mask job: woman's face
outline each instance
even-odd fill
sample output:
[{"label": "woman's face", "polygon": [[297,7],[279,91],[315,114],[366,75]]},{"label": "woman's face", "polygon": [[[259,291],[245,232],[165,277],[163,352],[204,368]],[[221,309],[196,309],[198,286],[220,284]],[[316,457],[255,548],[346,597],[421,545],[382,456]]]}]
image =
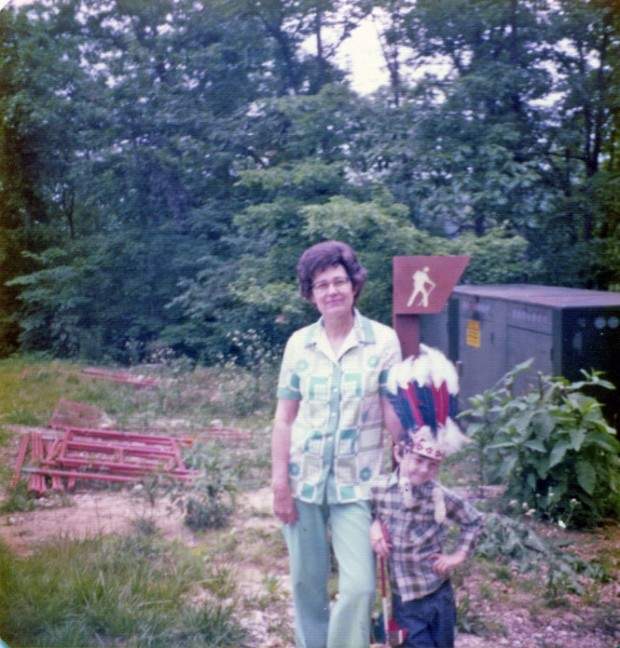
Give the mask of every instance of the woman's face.
[{"label": "woman's face", "polygon": [[354,305],[354,292],[352,283],[343,265],[338,264],[316,273],[313,279],[311,300],[323,317],[333,317],[351,313]]}]

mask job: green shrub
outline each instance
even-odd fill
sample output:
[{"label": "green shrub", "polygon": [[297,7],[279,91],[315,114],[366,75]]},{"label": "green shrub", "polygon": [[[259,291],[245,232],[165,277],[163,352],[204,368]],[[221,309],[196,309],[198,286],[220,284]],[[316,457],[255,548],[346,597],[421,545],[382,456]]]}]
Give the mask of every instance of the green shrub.
[{"label": "green shrub", "polygon": [[612,389],[614,385],[601,379],[598,372],[584,373],[584,380],[572,383],[563,378],[554,378],[539,374],[537,387],[520,396],[513,395],[514,378],[532,364],[528,361],[511,370],[491,389],[470,399],[471,408],[460,415],[472,421],[467,429],[473,438],[479,461],[481,475],[484,479],[506,484],[506,496],[542,518],[558,522],[561,526],[584,527],[596,524],[606,517],[617,517],[620,513],[620,445],[615,431],[604,419],[599,401],[583,392],[594,387]]},{"label": "green shrub", "polygon": [[237,472],[235,465],[228,459],[224,455],[221,448],[215,444],[196,444],[185,458],[185,462],[188,467],[201,471],[201,475],[190,484],[183,484],[178,486],[173,495],[173,499],[185,514],[184,523],[193,530],[224,527],[234,509],[235,500]]},{"label": "green shrub", "polygon": [[8,514],[16,512],[25,512],[34,510],[35,506],[33,497],[29,496],[26,482],[22,480],[13,488],[9,488],[4,499],[0,503],[0,514]]},{"label": "green shrub", "polygon": [[606,571],[599,563],[586,561],[566,550],[564,544],[543,538],[522,521],[495,512],[485,516],[484,525],[476,547],[476,556],[490,562],[494,579],[502,581],[510,580],[512,575],[507,566],[514,568],[521,573],[536,573],[540,583],[546,582],[545,597],[551,600],[566,592],[571,592],[581,595],[585,592],[584,583],[605,582],[607,576]]}]

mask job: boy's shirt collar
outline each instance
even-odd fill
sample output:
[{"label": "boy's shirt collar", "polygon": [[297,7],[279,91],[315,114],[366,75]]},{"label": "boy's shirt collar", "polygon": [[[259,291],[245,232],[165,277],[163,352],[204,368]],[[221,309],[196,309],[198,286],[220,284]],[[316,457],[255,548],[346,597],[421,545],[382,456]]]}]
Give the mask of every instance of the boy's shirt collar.
[{"label": "boy's shirt collar", "polygon": [[[416,496],[421,497],[426,497],[430,496],[434,487],[439,483],[434,480],[430,480],[420,485],[410,485],[410,489],[411,495],[415,498]],[[398,467],[391,473],[387,483],[388,489],[396,488],[400,488],[400,471]],[[405,505],[404,498],[403,501],[403,508],[412,508]]]}]

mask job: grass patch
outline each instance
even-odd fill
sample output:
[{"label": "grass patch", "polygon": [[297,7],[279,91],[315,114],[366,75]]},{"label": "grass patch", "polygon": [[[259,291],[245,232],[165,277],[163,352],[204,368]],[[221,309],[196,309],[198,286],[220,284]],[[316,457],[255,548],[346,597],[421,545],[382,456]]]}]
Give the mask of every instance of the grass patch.
[{"label": "grass patch", "polygon": [[[238,413],[234,406],[234,395],[222,387],[225,375],[219,370],[199,368],[179,373],[168,367],[152,368],[142,373],[159,376],[166,382],[164,387],[152,389],[136,389],[132,386],[98,380],[81,373],[82,365],[58,360],[51,361],[31,355],[0,359],[0,424],[45,425],[60,398],[88,403],[101,408],[121,426],[149,428],[157,418],[181,417],[189,430],[207,426],[215,418],[222,419],[228,424],[254,428],[265,427],[265,435],[269,436],[273,404],[271,385],[269,391],[251,412]],[[237,391],[252,377],[251,372],[236,367]],[[263,452],[258,463],[268,463],[269,457]]]},{"label": "grass patch", "polygon": [[128,415],[138,409],[133,387],[96,381],[86,376],[80,374],[81,367],[73,363],[57,361],[42,360],[34,356],[18,356],[0,360],[0,413],[0,424],[45,425],[49,419],[59,399],[63,398],[91,403],[107,411],[111,416]]},{"label": "grass patch", "polygon": [[253,562],[266,569],[277,560],[285,559],[288,555],[284,538],[281,529],[272,529],[250,528],[243,531],[243,542],[248,547],[246,555]]},{"label": "grass patch", "polygon": [[227,599],[231,597],[236,593],[237,581],[237,575],[227,567],[212,564],[206,567],[206,575],[203,581],[203,586],[218,599]]},{"label": "grass patch", "polygon": [[0,635],[10,644],[34,646],[133,646],[137,647],[200,646],[217,647],[244,646],[245,634],[233,618],[233,607],[208,602],[194,607],[189,601],[190,590],[203,578],[203,561],[177,545],[170,544],[153,535],[135,534],[131,536],[77,541],[60,540],[27,558],[17,558],[5,546],[0,546]]}]

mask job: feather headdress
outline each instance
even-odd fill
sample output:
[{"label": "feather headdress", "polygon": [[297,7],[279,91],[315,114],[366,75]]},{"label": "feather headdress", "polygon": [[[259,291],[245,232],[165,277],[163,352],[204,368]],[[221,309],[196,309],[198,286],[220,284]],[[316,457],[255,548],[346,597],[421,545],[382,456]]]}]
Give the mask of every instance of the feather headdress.
[{"label": "feather headdress", "polygon": [[424,444],[417,443],[419,447],[416,451],[424,454],[423,446],[435,458],[441,458],[460,449],[468,440],[454,421],[457,412],[458,376],[454,366],[441,351],[420,343],[420,353],[415,357],[409,357],[389,370],[386,383],[387,397],[399,419],[406,436],[401,440],[407,445],[412,445],[415,441],[424,439]]}]

